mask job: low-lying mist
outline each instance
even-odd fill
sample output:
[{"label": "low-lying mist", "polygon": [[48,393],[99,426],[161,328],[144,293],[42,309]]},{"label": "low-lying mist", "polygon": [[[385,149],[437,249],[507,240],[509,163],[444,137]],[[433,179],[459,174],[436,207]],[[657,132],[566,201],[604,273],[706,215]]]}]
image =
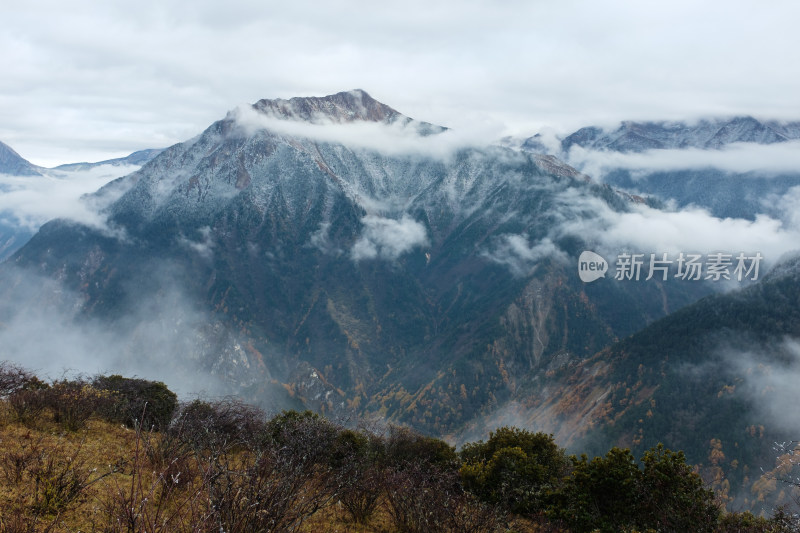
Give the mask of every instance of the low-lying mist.
[{"label": "low-lying mist", "polygon": [[258,377],[269,378],[263,366],[255,369],[243,346],[244,342],[184,292],[173,270],[163,265],[152,273],[150,287],[123,301],[130,302],[113,320],[87,316],[83,296],[65,288],[59,281],[43,277],[26,270],[5,265],[0,313],[0,360],[12,361],[50,379],[57,379],[65,375],[119,374],[162,381],[182,397],[197,395],[217,396],[235,393],[243,385],[249,385]]}]

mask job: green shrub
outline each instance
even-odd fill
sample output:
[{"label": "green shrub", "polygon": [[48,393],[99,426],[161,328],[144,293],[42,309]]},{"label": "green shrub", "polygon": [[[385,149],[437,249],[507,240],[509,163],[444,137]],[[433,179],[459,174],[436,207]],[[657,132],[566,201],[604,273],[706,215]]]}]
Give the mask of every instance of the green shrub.
[{"label": "green shrub", "polygon": [[550,492],[558,486],[567,470],[568,462],[564,452],[554,441],[552,435],[531,432],[513,427],[503,427],[490,434],[489,441],[466,444],[460,454],[463,462],[460,472],[464,486],[484,501],[500,505],[513,512],[530,514],[543,510]]},{"label": "green shrub", "polygon": [[122,423],[129,427],[134,427],[138,424],[145,430],[153,429],[159,431],[165,429],[169,424],[178,405],[177,396],[162,382],[111,375],[94,377],[93,385],[96,389],[109,392],[113,397],[113,401],[109,402],[103,414],[107,420]]},{"label": "green shrub", "polygon": [[638,525],[637,517],[641,510],[637,504],[638,486],[641,473],[634,457],[629,450],[614,447],[603,457],[595,457],[590,461],[585,454],[579,458],[573,457],[573,471],[555,498],[549,515],[564,520],[575,532],[588,532],[596,530],[612,532],[621,531],[627,527]]},{"label": "green shrub", "polygon": [[650,529],[662,532],[713,532],[720,512],[713,501],[713,493],[703,488],[702,480],[686,463],[682,452],[675,453],[660,445],[647,451],[642,458],[643,470],[628,449],[613,448],[603,457],[596,457],[590,461],[584,454],[580,459],[573,457],[573,471],[559,492],[554,497],[548,514],[552,517],[563,520],[575,532],[613,532],[631,529],[645,530]]},{"label": "green shrub", "polygon": [[703,481],[686,462],[684,452],[672,452],[660,444],[644,453],[641,459],[643,466],[639,489],[642,506],[642,513],[648,527],[661,531],[712,531],[721,511],[714,502],[713,492],[704,488]]},{"label": "green shrub", "polygon": [[421,463],[431,465],[444,470],[457,470],[460,462],[454,448],[441,439],[426,436],[404,427],[392,427],[386,440],[385,447],[385,460],[389,466],[400,467],[408,463]]}]

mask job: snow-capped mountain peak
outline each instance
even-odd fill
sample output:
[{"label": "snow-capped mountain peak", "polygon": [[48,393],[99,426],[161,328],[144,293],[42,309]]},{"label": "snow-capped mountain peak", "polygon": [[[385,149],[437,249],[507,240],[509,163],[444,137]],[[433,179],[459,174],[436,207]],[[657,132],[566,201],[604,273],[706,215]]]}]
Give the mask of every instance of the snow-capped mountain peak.
[{"label": "snow-capped mountain peak", "polygon": [[366,92],[360,89],[356,89],[321,97],[297,97],[289,99],[262,99],[253,105],[254,109],[271,117],[286,120],[297,120],[314,123],[321,122],[346,123],[360,121],[392,123],[400,117],[407,118],[392,108],[374,99]]}]

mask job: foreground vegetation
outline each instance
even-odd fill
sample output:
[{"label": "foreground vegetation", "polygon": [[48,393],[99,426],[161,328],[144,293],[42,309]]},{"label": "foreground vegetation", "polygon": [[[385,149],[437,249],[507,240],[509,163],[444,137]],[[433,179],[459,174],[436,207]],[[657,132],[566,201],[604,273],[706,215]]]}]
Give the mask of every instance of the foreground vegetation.
[{"label": "foreground vegetation", "polygon": [[0,375],[0,532],[222,532],[237,533],[268,531],[415,532],[554,532],[558,531],[771,532],[798,531],[798,520],[781,509],[771,518],[722,511],[682,455],[659,446],[646,452],[639,461],[627,450],[614,448],[602,457],[568,457],[549,435],[508,427],[497,429],[486,442],[469,443],[459,452],[441,440],[424,436],[403,428],[346,428],[309,412],[286,411],[270,419],[258,409],[235,400],[179,402],[163,383],[112,376],[44,382],[22,368],[3,362]]}]

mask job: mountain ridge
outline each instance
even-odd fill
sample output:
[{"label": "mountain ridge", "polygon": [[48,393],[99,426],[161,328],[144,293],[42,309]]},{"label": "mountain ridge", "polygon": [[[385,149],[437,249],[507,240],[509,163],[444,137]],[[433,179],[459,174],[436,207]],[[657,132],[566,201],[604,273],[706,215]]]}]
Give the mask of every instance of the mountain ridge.
[{"label": "mountain ridge", "polygon": [[[800,121],[780,122],[774,120],[762,121],[746,115],[729,118],[702,119],[694,123],[678,121],[656,121],[650,122],[622,121],[615,129],[592,126],[583,127],[568,135],[558,138],[560,145],[560,152],[566,155],[573,146],[579,146],[586,149],[616,151],[624,153],[637,152],[653,149],[684,149],[688,148],[709,149],[720,149],[732,143],[748,143],[771,144],[800,139]],[[541,144],[540,137],[534,136],[526,139],[522,142],[522,148],[538,151],[546,148]]]},{"label": "mountain ridge", "polygon": [[[204,347],[197,359],[225,375],[225,364],[251,368],[246,387],[275,378],[297,393],[328,383],[331,401],[305,398],[316,409],[340,409],[342,405],[384,415],[430,432],[451,433],[485,407],[513,396],[520,378],[546,372],[553,356],[565,361],[587,357],[616,337],[633,332],[672,307],[683,306],[705,290],[684,285],[585,288],[567,264],[584,246],[578,238],[557,236],[558,222],[584,212],[571,195],[599,202],[612,210],[628,210],[635,199],[593,182],[554,158],[497,147],[455,147],[447,158],[427,154],[397,153],[271,131],[268,126],[242,130],[231,113],[191,140],[168,148],[134,174],[108,185],[123,192],[106,210],[110,232],[104,235],[54,221],[13,257],[14,264],[62,279],[78,296],[83,314],[115,319],[151,289],[131,291],[130,287],[150,287],[155,258],[181,266],[170,285],[185,286],[189,296],[237,334],[228,337],[247,350],[225,349],[232,356],[215,367]],[[366,94],[339,93],[347,104],[361,108]],[[401,120],[384,106],[381,113],[365,112],[365,118]],[[420,143],[438,141],[412,129]],[[312,111],[327,106],[325,98],[313,100]],[[614,304],[632,309],[628,314],[612,311]],[[210,338],[204,345],[218,346],[220,341]]]},{"label": "mountain ridge", "polygon": [[[716,217],[755,220],[758,215],[767,215],[779,221],[787,217],[781,198],[800,185],[800,173],[789,162],[772,169],[769,163],[774,160],[791,162],[790,146],[779,152],[776,147],[798,142],[800,138],[800,121],[758,120],[748,115],[730,118],[703,119],[695,122],[667,121],[647,122],[625,121],[615,128],[585,127],[565,136],[552,139],[539,134],[521,141],[505,140],[508,144],[533,153],[551,153],[601,182],[635,195],[640,194],[676,204],[680,208],[695,206],[707,209]],[[741,165],[745,154],[750,154],[750,165],[738,170],[736,165]],[[762,171],[757,163],[759,158],[769,158]],[[768,151],[758,147],[774,147]],[[617,153],[624,157],[608,156]]]},{"label": "mountain ridge", "polygon": [[69,163],[56,166],[52,170],[73,171],[82,171],[104,165],[120,166],[127,165],[136,165],[140,166],[145,164],[161,153],[165,149],[144,149],[133,152],[127,156],[119,158],[115,158],[96,162],[87,162]]},{"label": "mountain ridge", "polygon": [[28,161],[21,156],[9,146],[0,141],[0,174],[5,174],[19,176],[40,176],[39,168]]}]

